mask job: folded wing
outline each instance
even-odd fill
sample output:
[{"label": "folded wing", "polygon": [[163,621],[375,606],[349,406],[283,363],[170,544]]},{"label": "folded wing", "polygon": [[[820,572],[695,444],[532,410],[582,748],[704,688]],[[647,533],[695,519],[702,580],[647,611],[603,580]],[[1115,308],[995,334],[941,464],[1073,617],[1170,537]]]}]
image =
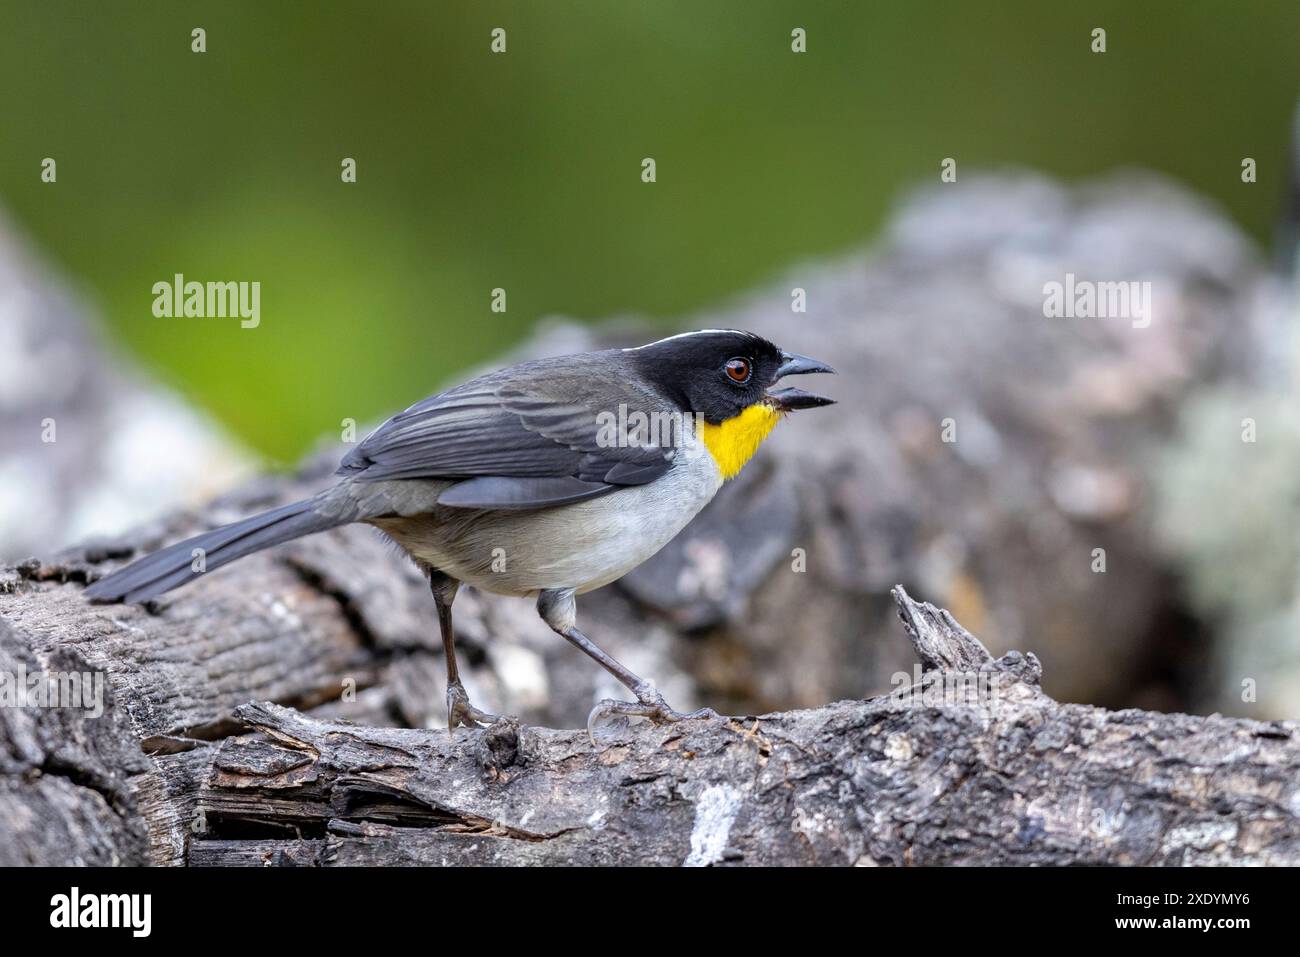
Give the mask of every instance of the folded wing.
[{"label": "folded wing", "polygon": [[662,412],[661,401],[626,384],[611,388],[609,364],[584,355],[559,361],[542,360],[484,376],[425,400],[389,419],[345,457],[337,473],[359,480],[442,479],[456,482],[439,496],[439,503],[450,507],[514,509],[541,508],[596,497],[623,486],[645,484],[663,475],[672,465],[673,449],[631,443],[617,424],[627,420],[627,399]]}]

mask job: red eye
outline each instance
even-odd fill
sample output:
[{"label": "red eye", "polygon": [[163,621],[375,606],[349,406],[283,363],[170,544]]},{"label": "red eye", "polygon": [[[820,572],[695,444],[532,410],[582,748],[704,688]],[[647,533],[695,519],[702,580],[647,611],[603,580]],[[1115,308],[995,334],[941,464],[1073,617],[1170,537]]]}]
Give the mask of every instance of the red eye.
[{"label": "red eye", "polygon": [[731,359],[726,363],[725,368],[726,373],[733,382],[740,383],[744,383],[749,380],[751,373],[751,366],[748,360],[740,357],[736,357]]}]

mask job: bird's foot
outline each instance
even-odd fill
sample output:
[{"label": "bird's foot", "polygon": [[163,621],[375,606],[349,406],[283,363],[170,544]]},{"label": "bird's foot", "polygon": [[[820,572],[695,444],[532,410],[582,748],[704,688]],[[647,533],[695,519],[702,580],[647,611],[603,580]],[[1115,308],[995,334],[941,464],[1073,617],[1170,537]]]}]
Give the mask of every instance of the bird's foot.
[{"label": "bird's foot", "polygon": [[717,718],[718,714],[709,707],[690,712],[679,712],[671,708],[657,690],[647,684],[636,691],[637,701],[633,702],[608,699],[600,701],[590,712],[587,722],[587,730],[593,746],[597,746],[596,726],[602,719],[613,717],[620,719],[620,725],[626,725],[626,717],[644,717],[659,725],[669,724],[692,719]]},{"label": "bird's foot", "polygon": [[461,726],[472,728],[490,725],[498,720],[498,716],[483,711],[471,705],[467,694],[462,684],[457,681],[448,686],[447,692],[448,720],[448,733],[454,733],[456,727]]}]

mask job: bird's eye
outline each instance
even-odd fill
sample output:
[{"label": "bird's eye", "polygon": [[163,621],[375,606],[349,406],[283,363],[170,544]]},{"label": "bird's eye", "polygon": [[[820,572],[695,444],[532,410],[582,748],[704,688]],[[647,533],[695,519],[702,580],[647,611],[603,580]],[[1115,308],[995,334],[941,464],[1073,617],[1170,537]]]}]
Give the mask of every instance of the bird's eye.
[{"label": "bird's eye", "polygon": [[725,368],[726,373],[733,382],[742,384],[748,381],[751,375],[751,367],[750,363],[746,358],[736,357],[731,359],[726,363]]}]

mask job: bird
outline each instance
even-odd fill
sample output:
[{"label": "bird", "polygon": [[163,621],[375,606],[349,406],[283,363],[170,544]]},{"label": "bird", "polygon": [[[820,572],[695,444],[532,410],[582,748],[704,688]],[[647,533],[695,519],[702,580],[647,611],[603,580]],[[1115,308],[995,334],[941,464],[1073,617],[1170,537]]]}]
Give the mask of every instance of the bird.
[{"label": "bird", "polygon": [[673,710],[654,686],[611,657],[578,628],[576,597],[619,579],[660,550],[742,469],[780,420],[792,411],[830,405],[832,398],[778,384],[787,376],[835,371],[821,361],[783,350],[760,335],[737,329],[702,329],[637,346],[531,360],[482,375],[423,400],[386,420],[341,459],[334,484],[311,497],[216,528],[154,552],[89,584],[83,595],[94,602],[144,603],[245,556],[302,536],[355,522],[378,528],[408,555],[427,578],[434,602],[446,665],[448,729],[484,727],[498,718],[472,705],[458,673],[452,618],[452,605],[462,583],[492,593],[533,599],[545,625],[597,662],[630,690],[635,701],[602,700],[591,710],[586,727],[594,742],[599,721],[643,716],[658,724],[717,716],[708,708],[686,713]]}]

